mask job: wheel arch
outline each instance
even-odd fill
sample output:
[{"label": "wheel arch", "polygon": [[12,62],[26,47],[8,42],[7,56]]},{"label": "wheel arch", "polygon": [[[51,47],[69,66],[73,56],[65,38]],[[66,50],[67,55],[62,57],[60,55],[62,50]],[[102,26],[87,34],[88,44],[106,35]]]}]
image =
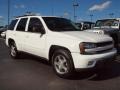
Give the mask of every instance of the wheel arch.
[{"label": "wheel arch", "polygon": [[12,42],[16,42],[11,38],[9,38],[8,41],[8,46],[10,46]]},{"label": "wheel arch", "polygon": [[52,56],[55,51],[55,50],[62,49],[66,50],[70,53],[72,52],[67,48],[63,46],[55,45],[51,45],[50,49],[49,50],[49,56],[48,56],[50,64],[52,60]]}]

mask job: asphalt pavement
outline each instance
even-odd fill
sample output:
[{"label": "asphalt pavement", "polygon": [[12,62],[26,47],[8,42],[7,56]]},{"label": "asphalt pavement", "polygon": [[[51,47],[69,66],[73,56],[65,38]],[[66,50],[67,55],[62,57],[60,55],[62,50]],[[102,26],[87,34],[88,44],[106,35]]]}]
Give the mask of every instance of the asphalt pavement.
[{"label": "asphalt pavement", "polygon": [[0,39],[0,90],[120,90],[120,55],[118,55],[116,60],[108,66],[108,69],[105,69],[98,72],[87,72],[77,73],[70,79],[63,79],[56,76],[52,69],[52,68],[49,64],[49,63],[42,59],[34,56],[25,54],[21,55],[21,58],[17,60],[12,59],[9,54],[9,50],[5,44],[4,40],[2,39]]}]

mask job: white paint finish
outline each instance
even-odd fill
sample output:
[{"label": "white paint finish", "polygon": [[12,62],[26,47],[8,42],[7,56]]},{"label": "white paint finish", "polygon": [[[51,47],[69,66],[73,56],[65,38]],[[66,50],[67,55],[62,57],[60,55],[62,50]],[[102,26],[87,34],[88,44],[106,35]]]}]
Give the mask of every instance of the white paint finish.
[{"label": "white paint finish", "polygon": [[63,32],[64,34],[75,37],[83,41],[84,42],[99,42],[110,41],[113,39],[109,37],[104,35],[96,35],[95,33],[91,33],[83,31],[73,31],[71,32]]},{"label": "white paint finish", "polygon": [[[78,53],[71,53],[72,55],[75,68],[90,68],[94,67],[96,62],[99,60],[106,60],[104,59],[109,60],[111,60],[107,58],[110,58],[116,54],[116,49],[114,49],[108,52],[99,54],[89,55],[82,55]],[[93,65],[89,66],[88,65],[89,60],[90,61],[94,61],[95,63]]]},{"label": "white paint finish", "polygon": [[[77,68],[90,68],[87,65],[89,61],[95,60],[96,63],[97,58],[101,59],[107,57],[113,56],[116,52],[116,50],[113,50],[105,53],[92,55],[81,55],[80,53],[79,44],[82,42],[89,42],[96,43],[100,42],[113,41],[111,40],[113,39],[106,35],[100,35],[92,33],[81,31],[76,31],[58,32],[54,32],[49,30],[41,16],[25,16],[29,18],[26,27],[26,32],[14,31],[10,31],[8,30],[6,34],[6,43],[8,46],[8,39],[10,38],[14,40],[17,46],[18,50],[26,52],[39,56],[49,59],[49,51],[51,46],[54,45],[60,46],[69,49],[72,54],[73,60],[76,69]],[[35,33],[27,32],[29,22],[30,18],[31,17],[35,17],[39,18],[43,25],[45,29],[46,33],[42,35],[39,33]],[[94,65],[90,66],[93,67],[94,67]],[[15,28],[16,30],[16,25]],[[104,49],[106,48],[101,48]]]},{"label": "white paint finish", "polygon": [[41,33],[34,33],[26,32],[25,39],[24,37],[25,41],[24,44],[25,42],[24,46],[25,44],[25,48],[26,52],[36,55],[40,56],[45,57],[45,53],[46,43],[46,34],[44,35],[39,34]]},{"label": "white paint finish", "polygon": [[14,36],[15,38],[14,39],[17,46],[18,50],[24,51],[25,49],[25,39],[26,33],[21,31],[12,31],[14,32]]}]

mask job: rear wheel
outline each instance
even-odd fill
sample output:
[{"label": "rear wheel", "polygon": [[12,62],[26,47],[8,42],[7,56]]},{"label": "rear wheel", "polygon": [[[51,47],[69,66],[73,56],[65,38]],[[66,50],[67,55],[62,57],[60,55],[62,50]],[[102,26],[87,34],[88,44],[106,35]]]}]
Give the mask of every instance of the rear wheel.
[{"label": "rear wheel", "polygon": [[53,68],[57,75],[63,78],[67,78],[71,76],[72,75],[74,70],[74,66],[73,63],[72,58],[69,51],[62,49],[58,49],[60,50],[55,51],[52,58],[52,62]]},{"label": "rear wheel", "polygon": [[15,42],[11,42],[10,47],[10,56],[15,59],[19,57],[19,53],[16,46]]}]

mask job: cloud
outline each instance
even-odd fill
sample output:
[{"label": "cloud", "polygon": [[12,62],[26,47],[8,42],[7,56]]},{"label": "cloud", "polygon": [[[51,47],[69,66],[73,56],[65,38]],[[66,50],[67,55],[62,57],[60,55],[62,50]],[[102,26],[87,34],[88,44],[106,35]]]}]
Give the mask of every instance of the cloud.
[{"label": "cloud", "polygon": [[40,13],[36,13],[36,15],[42,15]]},{"label": "cloud", "polygon": [[69,13],[65,12],[64,15],[65,16],[69,16]]},{"label": "cloud", "polygon": [[3,19],[5,17],[1,16],[0,15],[0,19]]},{"label": "cloud", "polygon": [[18,9],[19,8],[25,8],[25,5],[21,4],[17,5],[14,5],[14,8]]},{"label": "cloud", "polygon": [[18,8],[18,5],[14,5],[14,8]]},{"label": "cloud", "polygon": [[25,5],[20,5],[20,8],[25,8]]},{"label": "cloud", "polygon": [[101,4],[99,4],[93,5],[90,9],[89,7],[89,11],[101,11],[109,7],[112,2],[111,1],[107,1]]}]

